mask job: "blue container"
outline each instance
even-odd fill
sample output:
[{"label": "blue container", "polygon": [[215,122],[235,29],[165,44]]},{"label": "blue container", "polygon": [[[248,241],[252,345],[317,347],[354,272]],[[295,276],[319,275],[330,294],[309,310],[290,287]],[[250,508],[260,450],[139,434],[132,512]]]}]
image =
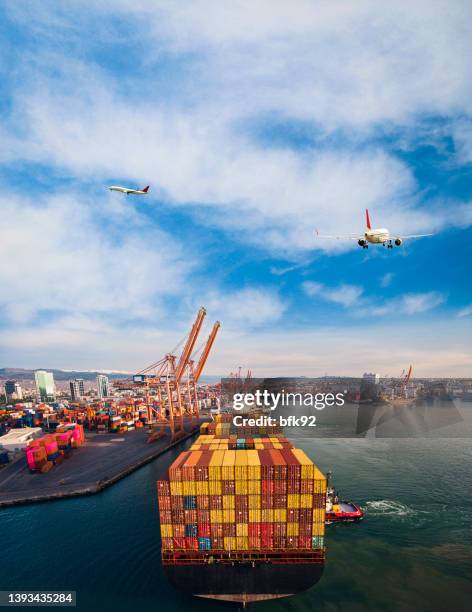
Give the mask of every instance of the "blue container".
[{"label": "blue container", "polygon": [[57,453],[52,453],[49,455],[47,455],[48,462],[49,461],[54,461],[59,456],[59,452],[55,452]]},{"label": "blue container", "polygon": [[9,463],[9,457],[8,452],[0,451],[0,464],[5,464]]},{"label": "blue container", "polygon": [[198,533],[197,524],[187,524],[185,527],[185,533],[186,537],[197,537]]},{"label": "blue container", "polygon": [[323,548],[324,546],[324,537],[322,536],[316,536],[312,537],[312,548],[314,549]]},{"label": "blue container", "polygon": [[197,507],[197,500],[196,496],[190,495],[188,496],[184,496],[184,509],[190,510],[198,508]]},{"label": "blue container", "polygon": [[198,540],[198,544],[199,550],[211,550],[211,538],[207,537],[199,537]]}]

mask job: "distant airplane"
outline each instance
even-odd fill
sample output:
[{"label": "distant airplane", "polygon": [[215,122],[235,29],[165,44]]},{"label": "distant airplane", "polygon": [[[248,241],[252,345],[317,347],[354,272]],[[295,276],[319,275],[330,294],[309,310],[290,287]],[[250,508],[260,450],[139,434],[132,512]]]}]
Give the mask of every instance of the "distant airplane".
[{"label": "distant airplane", "polygon": [[110,186],[108,187],[110,191],[115,191],[126,194],[127,195],[131,194],[138,195],[145,195],[148,193],[149,189],[149,185],[139,190],[140,189],[135,189],[119,186]]},{"label": "distant airplane", "polygon": [[372,229],[368,209],[366,209],[366,228],[363,235],[355,234],[343,235],[337,236],[319,235],[318,230],[315,230],[315,235],[319,238],[325,238],[341,240],[357,240],[360,247],[367,249],[368,247],[368,243],[377,244],[382,244],[388,248],[393,248],[393,244],[400,246],[405,239],[412,239],[430,236],[434,234],[408,235],[401,237],[397,235],[392,236],[387,228]]}]

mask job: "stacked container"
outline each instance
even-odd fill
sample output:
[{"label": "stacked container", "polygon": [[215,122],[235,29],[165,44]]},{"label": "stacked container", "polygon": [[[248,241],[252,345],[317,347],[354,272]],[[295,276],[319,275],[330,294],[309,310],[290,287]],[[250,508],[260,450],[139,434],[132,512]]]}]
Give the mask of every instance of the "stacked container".
[{"label": "stacked container", "polygon": [[198,438],[190,450],[181,454],[169,468],[168,478],[157,482],[161,527],[163,559],[171,562],[185,554],[218,555],[221,559],[239,554],[249,554],[267,558],[274,554],[299,552],[302,557],[317,551],[324,554],[324,531],[326,484],[325,477],[303,451],[295,448],[283,436],[243,438],[238,433],[236,438],[220,437],[206,433]]}]

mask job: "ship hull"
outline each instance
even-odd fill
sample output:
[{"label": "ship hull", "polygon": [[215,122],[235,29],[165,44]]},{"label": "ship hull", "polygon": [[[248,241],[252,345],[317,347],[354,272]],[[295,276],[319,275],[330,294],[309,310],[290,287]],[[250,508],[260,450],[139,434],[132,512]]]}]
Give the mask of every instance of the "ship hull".
[{"label": "ship hull", "polygon": [[243,603],[286,597],[306,590],[317,583],[321,578],[323,571],[323,564],[305,563],[268,563],[262,562],[255,565],[250,564],[236,564],[192,565],[165,565],[164,569],[170,581],[176,588],[194,596]]}]

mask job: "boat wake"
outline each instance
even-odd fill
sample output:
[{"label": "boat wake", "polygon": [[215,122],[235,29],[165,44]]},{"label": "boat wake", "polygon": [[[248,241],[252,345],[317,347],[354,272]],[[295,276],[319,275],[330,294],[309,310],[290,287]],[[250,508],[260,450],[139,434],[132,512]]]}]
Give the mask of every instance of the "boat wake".
[{"label": "boat wake", "polygon": [[[399,502],[392,500],[378,500],[374,501],[366,501],[365,506],[370,516],[386,516],[404,518],[419,514],[419,511]],[[426,511],[420,511],[421,515]]]}]

